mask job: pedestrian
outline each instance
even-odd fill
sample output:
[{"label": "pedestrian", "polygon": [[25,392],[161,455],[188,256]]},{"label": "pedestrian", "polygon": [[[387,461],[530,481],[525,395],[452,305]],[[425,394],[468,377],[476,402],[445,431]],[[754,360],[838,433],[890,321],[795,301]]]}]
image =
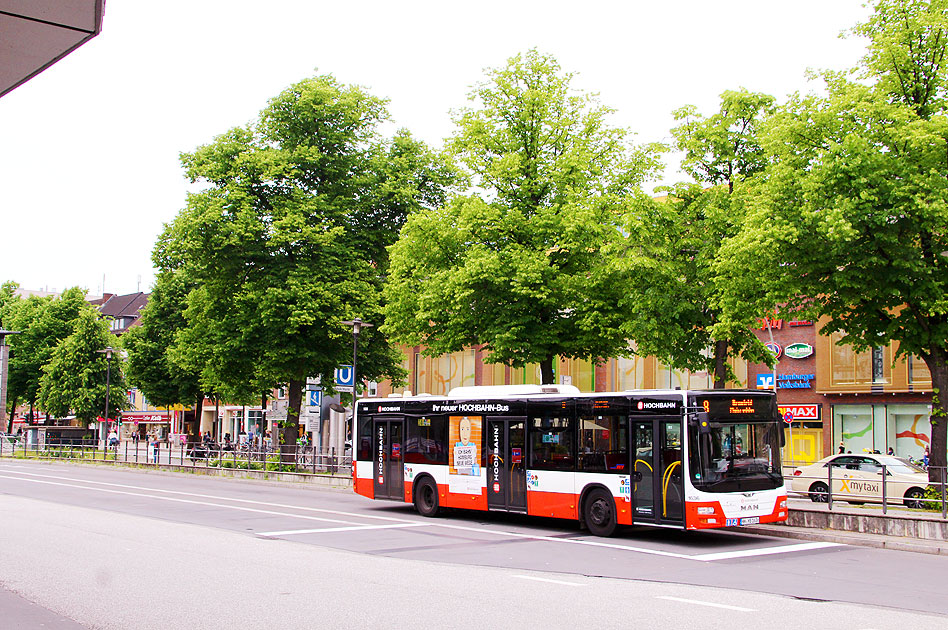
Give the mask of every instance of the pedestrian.
[{"label": "pedestrian", "polygon": [[895,454],[894,449],[890,446],[887,451],[887,455],[892,456],[896,455]]},{"label": "pedestrian", "polygon": [[923,459],[923,464],[927,469],[929,462],[930,454],[929,447],[926,446],[925,449]]},{"label": "pedestrian", "polygon": [[838,454],[843,454],[845,450],[843,441],[841,441],[838,448]]},{"label": "pedestrian", "polygon": [[153,462],[158,464],[159,454],[159,439],[157,434],[155,434],[152,441],[153,453]]},{"label": "pedestrian", "polygon": [[108,443],[109,447],[114,447],[118,445],[119,440],[118,435],[113,427],[108,435]]}]

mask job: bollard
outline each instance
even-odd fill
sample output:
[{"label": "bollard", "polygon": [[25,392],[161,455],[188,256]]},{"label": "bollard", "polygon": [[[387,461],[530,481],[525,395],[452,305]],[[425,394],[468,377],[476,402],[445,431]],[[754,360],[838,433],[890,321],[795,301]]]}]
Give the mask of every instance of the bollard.
[{"label": "bollard", "polygon": [[832,485],[833,467],[831,464],[828,468],[828,479],[827,496],[827,500],[828,510],[832,512],[832,499],[833,495],[832,490]]},{"label": "bollard", "polygon": [[887,487],[886,470],[886,466],[884,463],[882,466],[882,512],[884,516],[887,512]]},{"label": "bollard", "polygon": [[942,519],[948,519],[948,502],[946,502],[946,481],[948,481],[948,467],[943,467],[942,470],[941,498],[942,506]]}]

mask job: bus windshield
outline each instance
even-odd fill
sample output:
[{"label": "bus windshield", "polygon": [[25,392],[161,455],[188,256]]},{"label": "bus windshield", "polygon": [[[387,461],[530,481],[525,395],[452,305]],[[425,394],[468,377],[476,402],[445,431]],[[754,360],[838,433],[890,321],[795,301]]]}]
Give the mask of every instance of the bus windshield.
[{"label": "bus windshield", "polygon": [[691,437],[690,468],[692,484],[699,490],[718,493],[772,489],[783,485],[780,448],[781,436],[781,426],[775,422],[742,423],[738,422],[711,422],[710,431],[697,431],[697,425],[692,425]]}]

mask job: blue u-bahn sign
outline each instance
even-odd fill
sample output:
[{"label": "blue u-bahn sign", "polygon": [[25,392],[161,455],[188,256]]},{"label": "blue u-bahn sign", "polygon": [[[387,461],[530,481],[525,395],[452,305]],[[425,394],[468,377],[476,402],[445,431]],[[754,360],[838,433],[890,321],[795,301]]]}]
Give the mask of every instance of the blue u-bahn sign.
[{"label": "blue u-bahn sign", "polygon": [[336,387],[352,387],[354,384],[354,377],[353,370],[351,365],[344,365],[335,369],[335,383]]}]

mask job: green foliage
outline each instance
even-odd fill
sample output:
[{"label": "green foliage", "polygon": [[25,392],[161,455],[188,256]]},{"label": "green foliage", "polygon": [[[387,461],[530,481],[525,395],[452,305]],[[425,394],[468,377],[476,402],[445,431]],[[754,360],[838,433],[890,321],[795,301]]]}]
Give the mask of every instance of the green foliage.
[{"label": "green foliage", "polygon": [[449,144],[484,194],[455,198],[444,206],[412,214],[391,251],[391,269],[385,292],[386,333],[404,344],[424,344],[428,353],[436,355],[483,343],[491,361],[517,366],[540,362],[545,383],[551,378],[553,356],[600,358],[626,352],[626,344],[614,325],[622,318],[615,306],[622,281],[602,257],[603,247],[619,238],[617,213],[657,165],[654,147],[636,148],[626,143],[626,131],[605,124],[610,109],[600,106],[593,95],[577,94],[570,89],[571,74],[563,73],[554,59],[532,51],[510,59],[505,67],[488,71],[489,80],[476,86],[470,97],[481,107],[460,111],[456,117],[458,129]]},{"label": "green foliage", "polygon": [[108,325],[93,308],[87,307],[81,311],[75,323],[75,330],[54,349],[49,363],[44,366],[39,397],[41,406],[55,416],[65,416],[73,413],[80,421],[88,422],[104,414],[107,392],[109,396],[109,418],[118,419],[129,404],[126,396],[127,386],[124,379],[121,355],[116,352],[109,363],[106,354],[98,352],[110,346],[115,347],[118,341],[109,331]]},{"label": "green foliage", "polygon": [[[254,124],[230,131],[181,158],[188,177],[206,188],[189,196],[187,207],[167,226],[155,248],[154,259],[167,281],[184,282],[181,319],[151,342],[159,372],[147,378],[173,386],[174,369],[195,377],[200,387],[237,402],[255,400],[278,384],[290,384],[289,430],[295,431],[301,387],[307,377],[318,376],[331,387],[334,368],[351,361],[352,332],[340,322],[357,316],[376,325],[383,322],[379,290],[387,265],[387,250],[409,213],[440,203],[459,177],[448,160],[401,131],[391,140],[382,140],[377,130],[386,115],[383,101],[354,86],[343,85],[330,76],[317,76],[295,84],[270,101]],[[399,354],[376,329],[369,329],[360,337],[359,376],[368,379],[403,378]],[[156,349],[163,343],[169,349],[162,360]]]},{"label": "green foliage", "polygon": [[192,287],[183,270],[161,272],[158,276],[136,326],[127,331],[123,336],[123,344],[127,351],[126,373],[129,383],[140,389],[152,404],[163,407],[178,404],[190,404],[203,394],[199,380],[199,370],[189,368],[185,365],[172,363],[169,351],[176,341],[176,334],[188,326],[184,314],[187,297]]},{"label": "green foliage", "polygon": [[[843,331],[843,342],[859,350],[896,342],[899,354],[915,354],[926,361],[937,389],[948,387],[948,205],[948,112],[945,107],[946,71],[943,61],[948,30],[948,3],[942,1],[896,0],[875,2],[873,17],[853,31],[868,38],[869,53],[854,73],[824,73],[826,95],[794,97],[772,117],[761,137],[772,163],[748,193],[748,219],[742,232],[725,245],[718,269],[732,289],[720,304],[735,322],[749,309],[763,314],[776,306],[784,312],[799,309],[828,318],[822,332]],[[946,430],[935,413],[932,425],[932,466],[945,466]]]},{"label": "green foliage", "polygon": [[[677,110],[674,117],[682,123],[672,130],[676,149],[683,152],[682,168],[699,183],[674,186],[665,199],[639,198],[627,211],[624,227],[627,237],[616,250],[608,253],[629,279],[627,294],[621,299],[630,314],[622,327],[628,338],[635,340],[637,353],[656,356],[670,366],[715,374],[715,387],[724,387],[727,380],[735,378],[726,359],[735,354],[756,362],[771,358],[747,325],[722,327],[715,302],[729,287],[720,281],[714,267],[722,243],[739,231],[744,215],[744,201],[739,194],[745,179],[759,173],[767,162],[757,137],[761,121],[771,112],[774,98],[742,90],[722,93],[720,111],[706,118],[690,106]],[[745,319],[755,319],[761,313],[745,312]]]},{"label": "green foliage", "polygon": [[5,325],[21,333],[9,338],[10,352],[10,362],[8,374],[8,400],[11,409],[22,403],[34,404],[38,399],[43,368],[51,361],[56,347],[74,331],[76,321],[82,311],[94,310],[85,301],[85,292],[78,288],[69,288],[58,297],[43,297],[31,296],[25,299],[9,299],[5,306]]}]

